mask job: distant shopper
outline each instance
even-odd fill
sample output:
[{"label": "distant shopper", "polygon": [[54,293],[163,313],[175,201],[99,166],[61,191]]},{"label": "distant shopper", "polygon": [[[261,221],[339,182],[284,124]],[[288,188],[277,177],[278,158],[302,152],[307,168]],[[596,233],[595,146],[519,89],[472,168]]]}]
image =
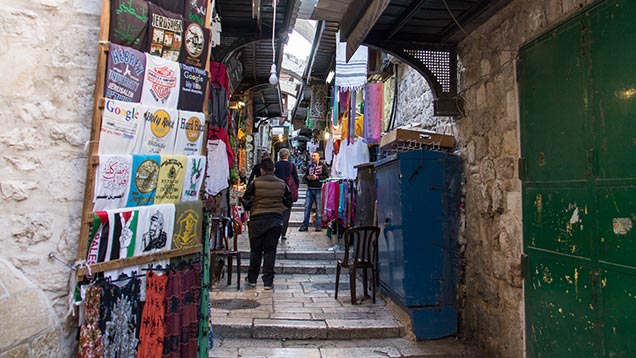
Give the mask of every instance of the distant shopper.
[{"label": "distant shopper", "polygon": [[307,169],[306,173],[303,178],[307,186],[306,198],[305,202],[303,223],[299,230],[300,231],[308,231],[309,222],[312,206],[315,201],[316,207],[316,232],[321,230],[320,214],[321,210],[321,188],[322,184],[321,181],[328,178],[328,170],[325,164],[320,161],[320,154],[316,152],[311,155],[311,162]]},{"label": "distant shopper", "polygon": [[[289,160],[290,156],[290,150],[284,148],[279,151],[280,160],[275,165],[275,170],[274,172],[276,176],[284,181],[288,186],[292,194],[292,198],[294,202],[298,200],[298,194],[299,180],[296,166]],[[286,241],[286,235],[291,212],[291,207],[283,213],[283,226],[281,234],[281,239]]]},{"label": "distant shopper", "polygon": [[292,198],[291,193],[285,182],[274,175],[274,163],[271,158],[263,158],[260,164],[261,175],[248,185],[242,198],[242,203],[245,209],[250,211],[250,219],[248,223],[250,246],[250,264],[246,280],[249,287],[255,287],[260,271],[261,261],[263,264],[263,273],[262,278],[265,290],[273,289],[275,259],[277,246],[283,225],[283,213],[292,206]]},{"label": "distant shopper", "polygon": [[261,175],[261,171],[260,169],[262,160],[266,158],[270,158],[270,156],[269,152],[262,152],[260,156],[260,158],[259,162],[254,165],[250,174],[249,178],[247,182],[248,184],[252,182],[253,180]]}]

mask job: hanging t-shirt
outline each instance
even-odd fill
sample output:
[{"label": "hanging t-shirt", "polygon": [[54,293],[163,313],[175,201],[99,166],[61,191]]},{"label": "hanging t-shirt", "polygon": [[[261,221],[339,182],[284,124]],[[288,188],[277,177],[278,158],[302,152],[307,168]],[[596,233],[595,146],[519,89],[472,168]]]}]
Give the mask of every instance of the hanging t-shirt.
[{"label": "hanging t-shirt", "polygon": [[98,154],[132,154],[136,146],[142,122],[142,109],[139,104],[112,100],[106,100],[102,116],[102,124],[100,132],[100,138],[98,150]]},{"label": "hanging t-shirt", "polygon": [[210,86],[209,98],[209,102],[210,120],[212,125],[217,126],[222,128],[226,128],[228,124],[228,104],[226,94],[226,88]]},{"label": "hanging t-shirt", "polygon": [[165,8],[149,3],[148,7],[150,18],[148,29],[149,33],[148,37],[149,41],[149,47],[145,50],[151,55],[158,56],[173,61],[178,61],[182,45],[183,25],[182,11],[177,13],[169,11]]},{"label": "hanging t-shirt", "polygon": [[137,239],[135,251],[135,256],[161,251],[165,251],[171,249],[174,224],[175,208],[174,204],[164,204],[160,205],[156,205],[140,208],[140,222],[138,226]]},{"label": "hanging t-shirt", "polygon": [[144,108],[144,126],[143,133],[136,152],[142,154],[172,154],[177,131],[178,110],[174,109],[167,109],[148,106]]},{"label": "hanging t-shirt", "polygon": [[176,209],[174,235],[173,234],[172,248],[182,248],[194,246],[201,243],[202,211],[202,201],[195,201],[191,202],[175,204]]},{"label": "hanging t-shirt", "polygon": [[229,92],[230,94],[229,85],[229,78],[227,72],[227,68],[224,63],[211,61],[209,69],[210,71],[210,82],[211,86],[216,87],[221,87],[226,89],[226,95],[229,100]]},{"label": "hanging t-shirt", "polygon": [[208,76],[206,71],[197,67],[181,64],[181,76],[179,100],[178,108],[182,110],[196,111],[200,112],[202,110],[205,98],[205,91],[208,79]]},{"label": "hanging t-shirt", "polygon": [[89,238],[88,251],[86,260],[88,265],[91,265],[105,260],[107,247],[108,247],[109,227],[108,213],[105,211],[101,211],[93,213],[93,221]]},{"label": "hanging t-shirt", "polygon": [[154,204],[176,203],[179,202],[183,188],[183,184],[186,170],[185,167],[187,163],[186,156],[168,155],[162,155],[156,194]]},{"label": "hanging t-shirt", "polygon": [[207,16],[207,0],[186,0],[185,3],[184,19],[195,22],[200,25],[204,25],[205,20]]},{"label": "hanging t-shirt", "polygon": [[174,13],[181,14],[183,13],[185,9],[185,4],[183,3],[190,0],[151,0],[151,2],[164,9]]},{"label": "hanging t-shirt", "polygon": [[144,77],[146,60],[145,54],[137,50],[112,43],[110,44],[104,90],[104,97],[126,102],[140,102]]},{"label": "hanging t-shirt", "polygon": [[146,71],[144,77],[144,81],[143,90],[141,98],[141,103],[153,106],[168,108],[177,108],[181,77],[179,63],[167,60],[159,57],[146,54]]},{"label": "hanging t-shirt", "polygon": [[183,35],[182,47],[180,53],[179,62],[201,68],[205,68],[209,50],[210,38],[210,30],[204,27],[198,23],[185,20],[185,29]]},{"label": "hanging t-shirt", "polygon": [[179,111],[179,117],[175,143],[173,153],[176,155],[200,155],[204,138],[205,128],[205,113],[199,112]]},{"label": "hanging t-shirt", "polygon": [[206,161],[206,156],[188,156],[187,158],[186,169],[183,187],[183,191],[181,197],[181,202],[192,201],[199,200],[201,186],[205,177]]},{"label": "hanging t-shirt", "polygon": [[131,208],[127,209],[108,210],[109,221],[111,224],[111,229],[109,237],[110,247],[110,252],[109,259],[114,260],[122,258],[133,257],[136,243],[139,212],[137,208]]},{"label": "hanging t-shirt", "polygon": [[144,206],[153,204],[156,191],[157,184],[160,165],[160,155],[133,155],[133,161],[132,178],[130,187],[130,191],[128,195],[127,207]]},{"label": "hanging t-shirt", "polygon": [[128,155],[99,155],[99,164],[96,169],[94,196],[93,200],[94,204],[93,211],[100,211],[110,209],[122,208],[126,206],[128,193],[130,189],[131,174],[132,168],[132,156]]},{"label": "hanging t-shirt", "polygon": [[111,0],[110,27],[109,42],[122,45],[142,51],[146,49],[147,43],[147,37],[149,17],[148,10],[148,2],[141,0]]},{"label": "hanging t-shirt", "polygon": [[229,167],[228,163],[225,143],[223,141],[216,139],[218,140],[209,140],[207,144],[207,161],[208,165],[206,179],[206,193],[210,195],[216,195],[222,190],[228,187],[229,171]]}]

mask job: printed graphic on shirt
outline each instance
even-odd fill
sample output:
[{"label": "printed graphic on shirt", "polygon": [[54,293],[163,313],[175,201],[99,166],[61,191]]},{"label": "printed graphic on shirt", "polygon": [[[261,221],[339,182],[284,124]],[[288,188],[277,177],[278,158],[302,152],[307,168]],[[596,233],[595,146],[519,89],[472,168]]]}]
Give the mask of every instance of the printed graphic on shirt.
[{"label": "printed graphic on shirt", "polygon": [[99,164],[96,170],[96,180],[94,194],[94,204],[93,211],[100,211],[125,207],[127,200],[127,195],[130,189],[130,184],[132,168],[132,156],[104,155],[99,155]]},{"label": "printed graphic on shirt", "polygon": [[171,249],[174,224],[175,208],[174,204],[164,204],[162,205],[155,205],[140,209],[140,224],[138,230],[138,238],[135,250],[135,255],[145,254],[158,251],[163,251]]},{"label": "printed graphic on shirt", "polygon": [[113,211],[113,215],[111,240],[110,260],[113,260],[122,258],[133,257],[136,243],[136,238],[138,218],[139,214],[137,210],[127,210],[125,211]]},{"label": "printed graphic on shirt", "polygon": [[311,174],[318,176],[322,175],[322,165],[318,164],[319,165],[310,166],[309,169],[309,175],[313,175]]},{"label": "printed graphic on shirt", "polygon": [[200,189],[204,179],[205,175],[204,175],[206,167],[206,156],[188,156],[187,159],[186,169],[181,200],[182,202],[191,201],[195,201],[199,199]]},{"label": "printed graphic on shirt", "polygon": [[140,102],[142,91],[143,79],[145,71],[146,58],[144,53],[130,48],[114,44],[110,44],[104,92],[104,97],[126,102]]},{"label": "printed graphic on shirt", "polygon": [[203,26],[207,15],[207,5],[206,0],[186,0],[185,5],[184,17],[187,20],[195,22]]},{"label": "printed graphic on shirt", "polygon": [[149,29],[151,41],[148,50],[149,55],[159,56],[172,61],[178,61],[182,45],[183,20],[181,15],[165,10],[149,2],[149,10],[150,18]]},{"label": "printed graphic on shirt", "polygon": [[106,100],[102,116],[102,126],[100,132],[100,140],[98,150],[98,154],[132,154],[137,144],[138,133],[141,126],[141,106],[138,104],[113,100]]},{"label": "printed graphic on shirt", "polygon": [[127,207],[142,206],[153,205],[157,184],[160,165],[160,155],[133,155],[133,174],[130,191],[128,198]]},{"label": "printed graphic on shirt", "polygon": [[184,40],[180,55],[179,61],[183,63],[201,68],[205,68],[207,58],[209,49],[209,40],[210,34],[209,29],[203,27],[195,22],[185,21],[186,27],[184,33]]},{"label": "printed graphic on shirt", "polygon": [[181,64],[181,79],[180,83],[179,108],[183,110],[199,112],[203,109],[205,87],[208,80],[208,76],[206,71],[197,67],[184,64]]},{"label": "printed graphic on shirt", "polygon": [[149,17],[148,14],[148,2],[141,0],[111,0],[111,6],[109,42],[126,46],[139,50],[144,50],[146,46],[147,29]]},{"label": "printed graphic on shirt", "polygon": [[172,246],[174,248],[181,248],[194,246],[201,243],[201,229],[202,207],[202,203],[199,201],[195,202],[176,204],[175,227]]},{"label": "printed graphic on shirt", "polygon": [[204,113],[199,112],[179,111],[179,119],[174,148],[174,153],[181,155],[199,155],[201,152],[205,129],[205,117]]},{"label": "printed graphic on shirt", "polygon": [[108,213],[105,211],[100,211],[93,214],[93,221],[91,231],[89,238],[89,246],[86,260],[88,265],[89,265],[104,261],[106,256],[106,250],[108,246],[109,226]]},{"label": "printed graphic on shirt", "polygon": [[144,114],[144,129],[142,138],[137,152],[143,154],[171,154],[173,151],[177,128],[176,123],[178,116],[178,111],[175,109],[165,109],[154,107],[146,107]]},{"label": "printed graphic on shirt", "polygon": [[171,61],[158,57],[146,54],[146,71],[144,77],[144,81],[143,90],[141,98],[141,103],[153,106],[171,108],[177,108],[181,78],[179,63]]},{"label": "printed graphic on shirt", "polygon": [[186,170],[185,169],[187,162],[186,156],[162,155],[157,187],[157,191],[155,197],[155,204],[171,203],[175,203],[179,202],[183,188],[183,184]]}]

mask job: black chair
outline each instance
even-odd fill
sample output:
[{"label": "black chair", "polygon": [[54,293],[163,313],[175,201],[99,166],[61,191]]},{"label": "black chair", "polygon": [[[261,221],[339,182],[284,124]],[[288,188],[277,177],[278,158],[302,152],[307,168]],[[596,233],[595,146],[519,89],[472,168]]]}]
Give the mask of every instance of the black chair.
[{"label": "black chair", "polygon": [[210,275],[211,283],[215,282],[216,269],[218,261],[224,264],[227,262],[227,284],[231,286],[232,280],[232,273],[233,259],[236,258],[237,286],[237,290],[240,290],[241,278],[241,257],[238,245],[238,224],[233,218],[216,216],[210,218],[208,229],[209,231],[211,264]]},{"label": "black chair", "polygon": [[379,238],[380,228],[375,226],[361,226],[347,229],[343,234],[344,240],[344,256],[343,260],[337,260],[336,277],[335,300],[338,296],[339,282],[341,268],[349,269],[350,288],[352,304],[357,304],[356,299],[356,272],[359,268],[363,270],[363,285],[365,297],[368,297],[368,277],[367,270],[371,268],[373,300],[374,304],[376,301],[376,288],[378,279],[377,260],[378,236]]}]

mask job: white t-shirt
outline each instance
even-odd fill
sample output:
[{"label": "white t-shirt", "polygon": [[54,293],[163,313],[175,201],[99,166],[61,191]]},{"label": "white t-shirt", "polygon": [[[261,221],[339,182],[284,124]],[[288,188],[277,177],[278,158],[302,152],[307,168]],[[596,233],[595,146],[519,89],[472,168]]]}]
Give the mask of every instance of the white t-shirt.
[{"label": "white t-shirt", "polygon": [[96,174],[94,196],[94,203],[93,212],[111,209],[122,208],[126,206],[132,173],[132,156],[128,155],[99,155],[99,164],[96,169]]},{"label": "white t-shirt", "polygon": [[142,104],[166,108],[177,108],[180,86],[180,79],[181,79],[179,63],[146,53],[146,68],[141,99]]},{"label": "white t-shirt", "polygon": [[200,155],[205,134],[205,114],[200,112],[179,111],[177,126],[177,130],[175,143],[173,151],[175,155]]},{"label": "white t-shirt", "polygon": [[210,195],[215,195],[229,186],[228,180],[229,178],[229,167],[225,143],[220,140],[209,140],[207,146],[208,151],[207,156],[206,193]]},{"label": "white t-shirt", "polygon": [[170,109],[148,106],[144,106],[143,133],[140,140],[136,153],[141,154],[172,154],[174,147],[177,130],[178,112],[176,109]]},{"label": "white t-shirt", "polygon": [[140,104],[119,101],[107,99],[102,113],[102,124],[100,132],[100,138],[98,150],[98,154],[133,154],[142,128],[143,118],[143,110]]},{"label": "white t-shirt", "polygon": [[188,156],[187,159],[185,176],[183,186],[183,191],[181,197],[181,202],[199,200],[201,186],[206,175],[206,156]]}]

